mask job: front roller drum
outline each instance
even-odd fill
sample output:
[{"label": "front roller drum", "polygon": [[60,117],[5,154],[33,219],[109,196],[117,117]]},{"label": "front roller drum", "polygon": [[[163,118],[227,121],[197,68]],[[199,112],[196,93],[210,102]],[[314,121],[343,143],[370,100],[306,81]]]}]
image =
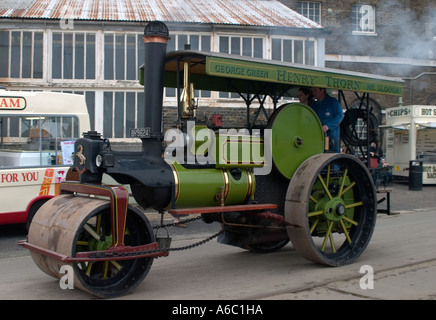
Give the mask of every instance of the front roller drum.
[{"label": "front roller drum", "polygon": [[332,266],[339,266],[351,263],[365,250],[371,238],[375,225],[377,209],[377,202],[374,184],[370,173],[360,160],[353,156],[346,154],[336,154],[326,153],[310,157],[298,168],[289,185],[286,197],[285,208],[285,217],[290,224],[287,228],[288,234],[295,249],[306,258],[315,262]]},{"label": "front roller drum", "polygon": [[[45,203],[37,212],[29,229],[28,242],[32,244],[68,257],[74,257],[78,252],[106,250],[112,245],[111,224],[111,209],[109,201],[100,199],[65,194],[56,197]],[[153,261],[152,257],[124,260],[74,262],[66,263],[60,260],[32,250],[31,255],[34,261],[41,270],[56,278],[61,278],[60,268],[66,264],[70,265],[74,272],[74,286],[99,297],[106,298],[120,296],[128,293],[142,281],[149,271]],[[155,241],[151,226],[142,212],[129,206],[127,212],[124,245],[133,246],[148,244]]]}]

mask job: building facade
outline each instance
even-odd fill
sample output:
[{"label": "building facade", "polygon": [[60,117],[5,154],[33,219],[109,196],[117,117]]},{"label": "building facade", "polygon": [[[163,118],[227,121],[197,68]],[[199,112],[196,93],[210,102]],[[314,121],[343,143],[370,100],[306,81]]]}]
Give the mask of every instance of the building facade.
[{"label": "building facade", "polygon": [[[351,1],[339,0],[319,0],[311,1],[279,0],[284,4],[322,25],[326,28],[325,63],[327,67],[340,68],[389,76],[402,77],[405,81],[405,89],[401,104],[419,104],[436,105],[436,89],[433,85],[436,81],[436,2],[432,0],[355,0]],[[375,103],[376,112],[389,107],[395,107],[398,101],[381,97]]]},{"label": "building facade", "polygon": [[[71,1],[66,4],[60,0],[43,1],[17,1],[0,2],[0,85],[10,90],[44,90],[84,94],[88,105],[92,128],[109,138],[126,138],[130,128],[143,126],[143,109],[135,107],[143,104],[143,90],[138,81],[138,70],[144,59],[142,32],[147,21],[162,20],[168,25],[171,39],[168,45],[168,51],[183,49],[188,43],[193,50],[221,52],[311,65],[324,66],[324,42],[322,26],[299,14],[277,1],[186,0],[181,2],[174,0],[132,0],[120,2],[112,0]],[[241,101],[228,93],[195,91],[200,105],[207,105],[197,114],[206,119],[216,112],[224,113],[216,106],[226,107],[225,125],[239,125],[238,120],[247,110],[235,107]],[[166,88],[164,122],[167,127],[174,122],[176,114],[176,94],[174,89]]]},{"label": "building facade", "polygon": [[[432,0],[415,1],[411,0],[328,0],[307,1],[285,0],[240,0],[236,1],[228,0],[128,0],[121,2],[115,0],[69,1],[4,0],[0,4],[0,85],[11,90],[45,90],[85,94],[93,128],[107,137],[124,138],[132,127],[141,126],[144,117],[136,106],[142,104],[143,97],[142,88],[138,83],[138,68],[143,63],[142,32],[147,20],[162,20],[168,24],[171,37],[168,50],[181,49],[187,44],[196,50],[223,52],[283,61],[351,70],[405,78],[405,88],[402,100],[379,95],[371,99],[371,106],[383,123],[383,109],[401,104],[425,104],[436,105],[436,90],[434,86],[436,75],[436,2]],[[245,109],[235,107],[240,101],[231,95],[217,92],[195,92],[202,107],[198,114],[203,120],[215,113],[225,113],[224,124],[230,126],[239,126],[245,117]],[[171,126],[176,113],[175,90],[166,88],[164,123]]]}]

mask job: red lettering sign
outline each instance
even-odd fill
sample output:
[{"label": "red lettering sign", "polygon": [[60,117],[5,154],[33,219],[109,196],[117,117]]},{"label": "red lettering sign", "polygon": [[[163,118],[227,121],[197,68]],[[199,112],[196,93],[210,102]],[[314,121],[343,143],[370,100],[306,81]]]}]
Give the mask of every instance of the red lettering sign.
[{"label": "red lettering sign", "polygon": [[21,97],[1,97],[0,95],[0,109],[3,110],[22,110],[26,108],[26,102],[25,98]]}]

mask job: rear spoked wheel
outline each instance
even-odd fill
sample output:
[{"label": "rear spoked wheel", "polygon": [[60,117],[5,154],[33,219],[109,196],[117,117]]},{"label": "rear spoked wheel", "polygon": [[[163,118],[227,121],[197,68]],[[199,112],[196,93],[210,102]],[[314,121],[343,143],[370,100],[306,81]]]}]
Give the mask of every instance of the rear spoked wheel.
[{"label": "rear spoked wheel", "polygon": [[375,189],[371,175],[359,159],[347,154],[331,154],[327,153],[313,156],[308,159],[298,168],[289,185],[286,197],[285,210],[285,218],[292,225],[287,227],[288,234],[295,249],[309,260],[331,266],[339,266],[350,263],[360,256],[367,246],[371,238],[375,226],[376,214],[376,196]]},{"label": "rear spoked wheel", "polygon": [[[129,292],[141,282],[151,268],[154,258],[141,258],[137,259],[81,262],[74,265],[75,273],[85,290],[95,295],[107,298],[110,297],[123,295]],[[89,216],[83,223],[77,234],[73,256],[77,253],[83,251],[94,251],[107,250],[112,246],[111,216],[110,206],[103,207],[95,214]],[[124,234],[124,246],[136,246],[154,242],[154,236],[148,221],[144,220],[141,212],[129,208],[126,218],[126,226]]]},{"label": "rear spoked wheel", "polygon": [[[108,200],[64,194],[48,200],[37,212],[29,229],[28,243],[66,257],[75,257],[79,252],[96,251],[103,251],[109,249],[112,245],[111,216],[111,206]],[[108,298],[124,295],[139,285],[148,273],[154,260],[152,257],[123,260],[118,259],[103,261],[67,262],[73,268],[74,278],[74,286],[99,297]],[[128,205],[123,241],[125,246],[136,246],[154,243],[155,239],[151,225],[145,215],[137,209]],[[46,273],[56,278],[62,278],[61,269],[66,263],[60,259],[38,251],[30,250],[31,256],[39,268]]]}]

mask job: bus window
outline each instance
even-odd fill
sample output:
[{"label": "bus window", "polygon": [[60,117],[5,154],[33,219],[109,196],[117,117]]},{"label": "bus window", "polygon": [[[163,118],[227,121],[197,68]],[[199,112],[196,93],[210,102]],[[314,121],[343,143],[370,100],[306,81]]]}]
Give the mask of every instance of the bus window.
[{"label": "bus window", "polygon": [[7,167],[38,166],[69,164],[69,156],[65,159],[65,151],[63,154],[63,142],[75,140],[79,137],[79,123],[77,117],[73,116],[2,116],[0,119],[0,131],[1,135],[0,144],[0,167]]}]

